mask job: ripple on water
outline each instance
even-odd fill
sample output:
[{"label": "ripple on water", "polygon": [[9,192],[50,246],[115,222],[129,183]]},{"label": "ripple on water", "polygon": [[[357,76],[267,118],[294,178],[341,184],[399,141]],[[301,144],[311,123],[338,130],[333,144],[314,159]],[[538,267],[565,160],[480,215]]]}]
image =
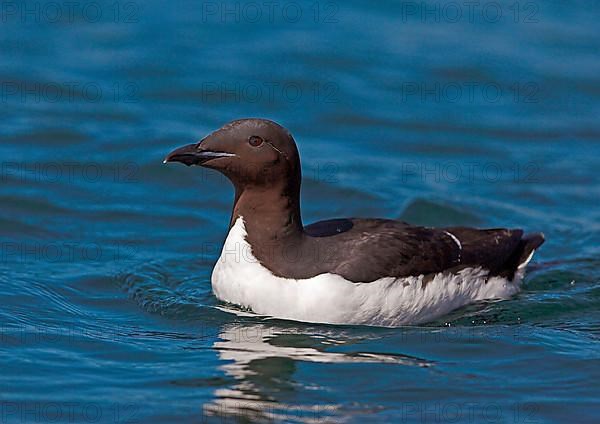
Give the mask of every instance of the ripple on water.
[{"label": "ripple on water", "polygon": [[477,215],[466,210],[431,200],[417,198],[410,201],[401,214],[398,219],[415,225],[432,226],[477,226],[481,225],[482,221]]},{"label": "ripple on water", "polygon": [[[214,299],[211,292],[210,281],[205,268],[196,268],[197,264],[174,261],[170,263],[151,263],[137,266],[134,271],[120,274],[116,279],[119,286],[145,311],[175,319],[188,320],[206,319],[216,311],[212,306]],[[198,275],[198,277],[189,277],[192,275]]]},{"label": "ripple on water", "polygon": [[[572,261],[561,265],[555,264],[548,266],[540,264],[529,271],[525,278],[522,291],[511,300],[496,302],[482,302],[456,311],[437,324],[466,325],[476,323],[517,325],[524,324],[542,326],[553,326],[560,329],[580,330],[584,332],[591,331],[591,335],[598,336],[597,320],[600,316],[600,289],[598,285],[598,260],[589,258]],[[573,261],[578,265],[573,267]]]},{"label": "ripple on water", "polygon": [[[300,326],[296,323],[252,323],[225,325],[213,345],[223,363],[220,367],[230,379],[214,390],[214,400],[204,405],[204,413],[213,416],[237,416],[250,413],[254,419],[259,421],[273,419],[289,422],[312,422],[316,418],[335,421],[350,414],[365,416],[381,407],[366,403],[351,406],[324,399],[314,399],[310,403],[302,404],[287,398],[284,393],[298,389],[320,391],[324,388],[317,386],[304,386],[300,383],[292,383],[285,377],[292,374],[302,364],[384,364],[388,366],[403,366],[425,368],[434,366],[434,362],[412,356],[393,353],[382,353],[360,350],[360,343],[367,340],[380,338],[378,329],[354,331],[351,326],[344,329],[333,326]],[[178,384],[190,384],[186,380]]]},{"label": "ripple on water", "polygon": [[[79,88],[72,98],[53,102],[4,89],[0,215],[1,241],[37,247],[51,243],[100,244],[106,252],[99,260],[54,261],[47,257],[14,257],[8,249],[0,262],[0,391],[7,415],[14,406],[34,421],[51,421],[33,415],[45,405],[64,406],[64,420],[94,422],[72,406],[100,406],[103,420],[150,422],[204,421],[225,422],[547,422],[598,422],[600,311],[599,213],[592,200],[598,197],[598,44],[596,15],[579,2],[544,2],[535,25],[523,24],[531,8],[519,9],[521,22],[513,22],[511,8],[498,23],[472,22],[464,15],[457,23],[423,22],[418,13],[402,17],[402,2],[339,2],[334,24],[325,23],[331,4],[304,4],[302,20],[290,26],[275,7],[274,23],[260,25],[220,19],[190,0],[169,7],[146,1],[130,23],[122,22],[133,9],[124,3],[117,23],[112,2],[103,2],[102,22],[68,21],[64,13],[59,22],[21,24],[18,13],[6,16],[0,36],[3,63],[2,80],[29,90],[52,83],[98,84],[104,91],[100,102],[85,101]],[[472,304],[428,325],[390,329],[308,324],[263,317],[217,301],[211,292],[210,273],[227,229],[233,193],[231,185],[215,171],[161,164],[170,149],[194,141],[228,121],[250,114],[272,118],[292,130],[302,154],[305,221],[350,216],[396,217],[423,225],[513,226],[546,233],[547,241],[535,257],[521,293],[507,301]],[[407,93],[407,84],[422,84],[428,89],[437,84],[463,87],[460,100]],[[468,164],[498,163],[504,173],[496,180],[466,177]],[[93,182],[79,173],[70,179],[68,162],[99,164],[104,176]],[[482,91],[469,100],[468,86],[501,87],[501,99],[490,103]],[[539,89],[534,103],[515,100],[515,88],[531,82]],[[531,162],[540,165],[534,178],[513,178],[512,166]],[[135,87],[134,102],[114,98],[114,85]],[[454,183],[436,169],[447,164],[461,167],[462,177]],[[41,165],[49,174],[15,168],[12,164]],[[125,258],[114,258],[116,247],[131,243]],[[262,95],[255,102],[251,93],[231,94],[258,86]],[[52,178],[52,164],[64,164],[62,178]],[[414,175],[402,165],[410,162],[425,167]],[[297,102],[289,101],[294,88],[303,91]]]}]

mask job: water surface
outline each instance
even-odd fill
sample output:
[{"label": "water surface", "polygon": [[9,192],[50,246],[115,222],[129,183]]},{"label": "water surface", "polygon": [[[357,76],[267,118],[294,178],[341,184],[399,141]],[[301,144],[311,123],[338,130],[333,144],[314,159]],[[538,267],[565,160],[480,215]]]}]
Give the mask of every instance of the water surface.
[{"label": "water surface", "polygon": [[[503,15],[453,15],[444,3],[426,2],[433,14],[423,14],[421,3],[295,2],[270,13],[263,5],[259,19],[240,3],[179,1],[174,3],[98,2],[100,17],[82,3],[58,19],[46,2],[15,2],[16,10],[3,12],[0,35],[2,95],[0,214],[1,255],[0,268],[0,422],[347,422],[492,423],[595,422],[599,420],[600,255],[599,164],[600,67],[597,1],[520,3],[495,2]],[[305,324],[225,311],[210,291],[210,273],[226,233],[233,192],[226,180],[208,171],[161,164],[169,149],[197,140],[231,119],[249,116],[270,117],[294,133],[303,159],[303,215],[305,222],[350,215],[401,218],[417,224],[523,228],[546,233],[547,241],[527,275],[523,292],[509,301],[475,304],[427,325],[393,329]]]}]

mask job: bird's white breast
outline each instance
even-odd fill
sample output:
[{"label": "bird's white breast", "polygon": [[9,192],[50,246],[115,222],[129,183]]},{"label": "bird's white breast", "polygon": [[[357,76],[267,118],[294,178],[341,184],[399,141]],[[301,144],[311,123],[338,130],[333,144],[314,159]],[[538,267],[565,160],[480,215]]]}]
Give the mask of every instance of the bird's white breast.
[{"label": "bird's white breast", "polygon": [[489,277],[486,270],[479,268],[466,268],[454,274],[444,273],[436,274],[432,280],[423,285],[423,275],[403,278],[386,277],[369,283],[351,282],[336,274],[326,273],[307,279],[289,279],[276,276],[265,267],[253,256],[251,247],[247,240],[243,218],[239,217],[231,229],[226,240],[220,257],[212,273],[212,286],[215,294],[220,300],[236,304],[249,309],[258,314],[299,321],[338,324],[359,324],[385,326],[393,326],[422,323],[433,320],[457,308],[479,300],[511,297],[519,290],[520,275],[512,282],[500,277]]}]

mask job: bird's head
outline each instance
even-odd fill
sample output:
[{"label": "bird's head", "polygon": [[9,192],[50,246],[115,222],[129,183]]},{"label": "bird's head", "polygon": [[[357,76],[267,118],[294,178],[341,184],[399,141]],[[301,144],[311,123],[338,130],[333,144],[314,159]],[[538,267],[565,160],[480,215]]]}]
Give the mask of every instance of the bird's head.
[{"label": "bird's head", "polygon": [[164,162],[180,162],[188,166],[197,165],[217,170],[229,178],[237,188],[244,189],[248,187],[266,188],[272,185],[295,183],[300,184],[300,163],[298,153],[294,139],[286,129],[275,122],[263,119],[241,119],[229,123],[204,138],[199,142],[181,147],[173,151],[165,158]]}]

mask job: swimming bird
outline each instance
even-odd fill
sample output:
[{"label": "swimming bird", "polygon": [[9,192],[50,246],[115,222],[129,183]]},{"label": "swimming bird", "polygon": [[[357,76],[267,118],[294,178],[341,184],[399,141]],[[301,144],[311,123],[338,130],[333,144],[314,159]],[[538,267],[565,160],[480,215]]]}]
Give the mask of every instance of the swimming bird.
[{"label": "swimming bird", "polygon": [[359,324],[390,327],[431,321],[467,304],[488,299],[506,299],[518,292],[526,266],[544,239],[542,233],[526,234],[520,229],[480,229],[460,227],[436,228],[417,226],[391,219],[340,218],[303,225],[300,206],[301,166],[297,146],[290,132],[275,122],[263,119],[242,119],[228,123],[199,142],[181,147],[171,152],[163,162],[180,162],[188,166],[197,165],[219,171],[233,183],[235,194],[228,233],[211,278],[213,291],[219,300],[240,306],[257,314],[299,321],[338,324]]}]

